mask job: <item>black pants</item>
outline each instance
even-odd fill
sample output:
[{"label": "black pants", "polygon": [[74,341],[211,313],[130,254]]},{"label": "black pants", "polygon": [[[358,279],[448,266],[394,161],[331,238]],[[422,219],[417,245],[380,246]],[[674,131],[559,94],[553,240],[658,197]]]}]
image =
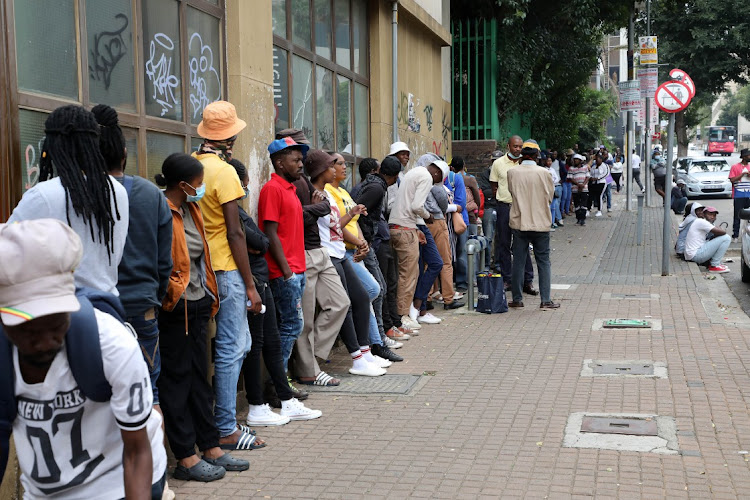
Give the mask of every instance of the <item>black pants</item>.
[{"label": "black pants", "polygon": [[632,171],[633,181],[637,183],[641,190],[645,189],[640,178],[640,168],[638,169],[633,169]]},{"label": "black pants", "polygon": [[180,300],[173,311],[160,310],[158,318],[162,362],[161,373],[157,382],[162,396],[160,402],[164,417],[166,434],[171,448],[177,460],[186,458],[195,454],[195,444],[201,451],[219,446],[219,434],[215,424],[213,412],[213,391],[207,380],[207,325],[210,318],[212,299],[207,296],[200,300],[187,302],[187,318],[185,312],[185,300]]},{"label": "black pants", "polygon": [[601,183],[595,183],[590,186],[590,196],[593,201],[593,205],[597,210],[601,211],[601,198],[603,190],[606,185]]},{"label": "black pants", "polygon": [[350,299],[351,303],[340,332],[340,336],[350,354],[358,350],[362,346],[370,346],[369,335],[370,305],[369,296],[348,259],[339,259],[331,257],[332,262],[338,273]]},{"label": "black pants", "polygon": [[386,332],[394,326],[398,327],[401,326],[401,322],[397,306],[398,270],[396,260],[391,247],[388,241],[382,241],[379,246],[376,254],[380,268],[386,283],[386,293],[384,297],[382,309],[382,315],[383,327]]},{"label": "black pants", "polygon": [[243,362],[243,374],[247,400],[250,405],[261,405],[265,403],[263,395],[261,356],[264,362],[279,399],[285,401],[294,397],[289,386],[283,365],[280,336],[278,329],[274,299],[270,287],[266,284],[259,284],[257,289],[261,299],[266,308],[266,313],[255,315],[248,311],[248,320],[252,341],[251,350]]},{"label": "black pants", "polygon": [[[512,268],[512,256],[511,252],[512,232],[509,223],[509,217],[511,205],[507,203],[498,202],[496,209],[497,219],[495,237],[496,248],[500,270],[504,283],[511,284]],[[530,254],[527,254],[524,277],[524,284],[531,284],[534,276],[533,267]]]},{"label": "black pants", "polygon": [[734,198],[733,203],[734,212],[733,217],[733,231],[732,238],[739,238],[740,224],[740,214],[742,210],[746,208],[750,208],[750,198]]},{"label": "black pants", "polygon": [[576,217],[577,221],[585,221],[586,217],[586,207],[588,202],[589,196],[589,192],[579,192],[572,194]]},{"label": "black pants", "polygon": [[621,188],[620,181],[623,174],[621,173],[611,173],[613,180],[616,185],[616,189],[618,193],[620,192]]}]

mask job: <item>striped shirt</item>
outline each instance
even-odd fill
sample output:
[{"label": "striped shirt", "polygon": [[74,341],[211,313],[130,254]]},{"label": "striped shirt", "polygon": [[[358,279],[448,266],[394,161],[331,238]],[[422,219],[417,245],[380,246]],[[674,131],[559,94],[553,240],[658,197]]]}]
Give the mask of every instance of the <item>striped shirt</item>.
[{"label": "striped shirt", "polygon": [[573,166],[568,169],[567,179],[572,182],[572,193],[578,193],[578,184],[583,183],[584,185],[582,192],[589,192],[587,180],[589,176],[589,167],[585,164],[581,164],[579,167]]}]

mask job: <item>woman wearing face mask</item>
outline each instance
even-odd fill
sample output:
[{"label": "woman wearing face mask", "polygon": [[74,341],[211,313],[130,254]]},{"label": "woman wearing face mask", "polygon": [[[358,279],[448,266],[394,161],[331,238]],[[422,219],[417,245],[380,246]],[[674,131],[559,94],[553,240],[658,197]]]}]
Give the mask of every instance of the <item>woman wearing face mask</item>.
[{"label": "woman wearing face mask", "polygon": [[[174,265],[167,292],[158,315],[162,364],[158,385],[162,395],[161,404],[164,416],[166,434],[177,462],[174,475],[176,479],[208,482],[222,478],[226,471],[240,471],[249,469],[249,461],[234,458],[219,448],[219,433],[216,427],[213,412],[213,392],[207,381],[207,326],[209,319],[215,315],[219,307],[217,282],[211,266],[209,249],[205,236],[202,214],[198,202],[205,192],[203,165],[188,154],[174,153],[164,161],[161,174],[154,176],[157,184],[166,188],[164,192],[173,216],[172,256]],[[195,452],[195,445],[204,453],[201,459]]]}]

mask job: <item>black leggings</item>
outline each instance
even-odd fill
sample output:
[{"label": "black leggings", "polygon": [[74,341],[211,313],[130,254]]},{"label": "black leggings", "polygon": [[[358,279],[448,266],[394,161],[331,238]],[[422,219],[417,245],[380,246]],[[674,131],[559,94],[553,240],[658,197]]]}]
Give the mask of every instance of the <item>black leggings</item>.
[{"label": "black leggings", "polygon": [[209,320],[213,299],[207,296],[200,300],[187,302],[187,317],[185,313],[185,300],[180,300],[171,312],[160,309],[158,319],[161,356],[162,360],[161,373],[157,381],[162,396],[160,403],[164,418],[166,434],[171,448],[177,460],[186,458],[195,454],[195,444],[201,451],[219,446],[219,434],[215,424],[213,409],[213,391],[207,380],[207,325]]},{"label": "black leggings", "polygon": [[589,192],[580,192],[578,193],[573,193],[572,196],[575,209],[576,219],[580,221],[586,219],[586,208],[589,198]]},{"label": "black leggings", "polygon": [[248,311],[248,321],[252,339],[252,349],[243,362],[243,373],[248,403],[252,405],[260,405],[264,404],[261,367],[261,355],[280,400],[285,401],[294,397],[289,386],[283,365],[280,336],[278,329],[274,299],[270,287],[266,284],[259,284],[257,288],[261,299],[266,308],[266,313],[255,315]]},{"label": "black leggings", "polygon": [[590,195],[593,201],[593,205],[597,210],[601,210],[601,198],[603,190],[606,184],[599,183],[595,183],[590,186]]},{"label": "black leggings", "polygon": [[623,174],[621,173],[611,173],[613,180],[616,185],[616,189],[618,193],[620,192],[621,188],[620,181]]},{"label": "black leggings", "polygon": [[370,305],[369,296],[352,266],[354,265],[347,259],[330,258],[338,273],[350,299],[351,303],[340,331],[340,336],[349,353],[356,352],[362,346],[370,346],[369,335]]}]

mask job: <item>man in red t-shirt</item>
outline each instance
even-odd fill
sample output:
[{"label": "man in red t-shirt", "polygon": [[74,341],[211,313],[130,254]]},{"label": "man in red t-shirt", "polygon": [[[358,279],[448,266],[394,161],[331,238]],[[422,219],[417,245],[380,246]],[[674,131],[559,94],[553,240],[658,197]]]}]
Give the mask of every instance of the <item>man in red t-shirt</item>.
[{"label": "man in red t-shirt", "polygon": [[269,250],[265,256],[268,264],[270,284],[279,318],[279,330],[285,371],[294,345],[302,330],[304,322],[303,318],[302,297],[305,286],[305,274],[306,266],[305,257],[303,212],[293,182],[300,178],[303,167],[303,159],[310,146],[296,143],[290,136],[272,142],[268,147],[271,162],[275,172],[261,190],[259,198],[258,211],[259,226],[269,239]]},{"label": "man in red t-shirt", "polygon": [[733,186],[733,206],[734,204],[733,231],[732,238],[737,239],[739,235],[740,225],[740,213],[745,208],[750,208],[750,149],[741,149],[740,155],[741,161],[731,167],[729,174],[729,179]]}]

